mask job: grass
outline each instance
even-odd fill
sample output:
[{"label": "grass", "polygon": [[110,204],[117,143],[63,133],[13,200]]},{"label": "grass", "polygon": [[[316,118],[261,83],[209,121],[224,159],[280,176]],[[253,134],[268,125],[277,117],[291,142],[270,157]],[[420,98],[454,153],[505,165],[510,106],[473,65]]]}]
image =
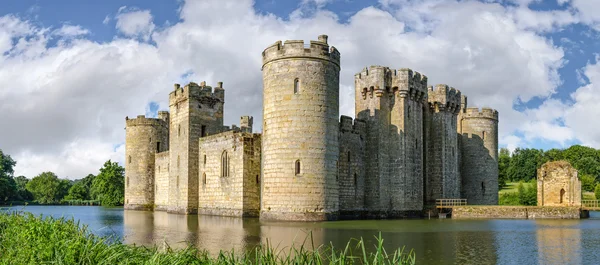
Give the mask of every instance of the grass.
[{"label": "grass", "polygon": [[165,250],[160,250],[156,247],[148,247],[127,245],[114,238],[97,236],[90,233],[86,227],[71,219],[35,216],[29,213],[11,212],[13,213],[0,213],[0,264],[154,264],[317,264],[415,264],[415,255],[412,251],[408,253],[402,248],[389,253],[385,250],[381,236],[376,237],[377,243],[374,251],[367,253],[363,239],[352,240],[346,244],[345,249],[336,249],[331,246],[320,246],[310,249],[303,247],[291,247],[285,251],[276,249],[268,244],[255,248],[247,253],[237,254],[232,251],[222,251],[216,256],[210,256],[207,251],[201,251],[191,246],[180,250],[174,250],[167,246]]},{"label": "grass", "polygon": [[[505,194],[508,193],[516,193],[519,191],[517,191],[519,183],[520,182],[509,182],[499,191],[499,195]],[[523,182],[524,187],[529,189],[532,184],[528,182]]]}]

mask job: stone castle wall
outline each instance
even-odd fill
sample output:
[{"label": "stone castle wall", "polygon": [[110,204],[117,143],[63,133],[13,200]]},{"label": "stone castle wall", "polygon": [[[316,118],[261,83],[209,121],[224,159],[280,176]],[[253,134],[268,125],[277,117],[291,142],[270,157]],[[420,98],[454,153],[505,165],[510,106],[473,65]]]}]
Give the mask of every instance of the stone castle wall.
[{"label": "stone castle wall", "polygon": [[164,120],[152,118],[147,118],[143,115],[139,115],[136,119],[126,119],[126,137],[125,184],[125,209],[152,209],[154,202],[154,178],[155,154],[165,148],[168,144],[168,125]]},{"label": "stone castle wall", "polygon": [[[328,46],[326,36],[319,36],[319,41],[310,41],[310,46],[306,49],[303,41],[287,41],[282,45],[280,41],[269,47],[263,53],[263,108],[262,185],[261,218],[267,220],[324,220],[335,219],[339,208],[338,188],[336,180],[339,151],[338,133],[339,103],[339,54],[335,48]],[[296,161],[299,162],[299,172],[296,172]]]},{"label": "stone castle wall", "polygon": [[169,150],[164,152],[158,153],[155,156],[155,171],[154,179],[155,187],[154,204],[155,210],[166,211],[168,210],[169,196],[169,158],[170,160]]},{"label": "stone castle wall", "polygon": [[366,135],[365,165],[366,169],[365,188],[365,207],[376,217],[385,217],[402,216],[411,211],[421,211],[423,206],[424,143],[424,101],[426,97],[427,78],[409,69],[394,70],[387,67],[377,66],[372,66],[355,75],[356,101],[355,110],[359,119],[366,121],[367,128]]},{"label": "stone castle wall", "polygon": [[484,108],[480,110],[477,108],[467,108],[461,110],[458,117],[461,148],[461,181],[462,197],[467,199],[467,204],[475,204],[498,205],[498,112],[488,108]]},{"label": "stone castle wall", "polygon": [[449,198],[460,198],[461,186],[459,171],[459,159],[458,154],[461,148],[458,146],[457,127],[457,115],[460,109],[460,91],[456,90],[445,85],[437,85],[436,88],[430,87],[428,91],[428,98],[430,114],[426,122],[429,128],[429,132],[427,144],[427,166],[428,168],[425,181],[426,183],[426,203],[432,205],[436,199]]},{"label": "stone castle wall", "polygon": [[581,206],[581,196],[582,192],[581,187],[581,182],[578,177],[578,173],[576,169],[571,166],[569,162],[565,161],[556,161],[554,162],[547,162],[538,170],[537,183],[537,200],[538,206]]},{"label": "stone castle wall", "polygon": [[364,121],[360,120],[354,120],[346,116],[341,116],[340,120],[339,135],[339,152],[338,175],[339,197],[339,209],[342,216],[347,215],[358,216],[365,211],[364,198],[365,200],[365,170],[364,166],[366,135],[366,125]]},{"label": "stone castle wall", "polygon": [[[240,216],[255,216],[260,212],[262,220],[290,220],[313,221],[337,219],[340,215],[345,218],[394,218],[420,215],[426,205],[440,198],[467,198],[469,204],[497,204],[497,183],[498,113],[490,109],[467,108],[466,98],[458,91],[443,84],[428,90],[426,76],[406,68],[396,70],[381,66],[372,66],[355,75],[355,103],[356,119],[339,115],[339,89],[340,53],[328,44],[326,34],[307,44],[302,41],[278,41],[263,51],[263,135],[252,134],[253,117],[241,116],[240,127],[223,125],[224,91],[221,81],[214,88],[204,84],[190,83],[183,88],[177,83],[169,96],[169,112],[159,111],[157,120],[142,117],[127,121],[126,158],[126,208],[151,208],[184,214],[197,213]],[[230,174],[222,177],[221,156],[226,150]]]},{"label": "stone castle wall", "polygon": [[199,150],[198,142],[200,137],[221,132],[223,128],[223,115],[224,93],[221,82],[214,90],[209,86],[202,84],[191,83],[182,88],[177,83],[174,90],[169,94],[169,103],[171,116],[170,121],[170,154],[169,211],[179,213],[195,213],[198,208],[198,156]]},{"label": "stone castle wall", "polygon": [[199,161],[199,172],[200,176],[199,191],[199,213],[210,215],[233,216],[258,216],[259,212],[260,162],[255,158],[260,156],[260,135],[254,135],[250,133],[243,133],[231,131],[200,138],[199,143],[200,154]]}]

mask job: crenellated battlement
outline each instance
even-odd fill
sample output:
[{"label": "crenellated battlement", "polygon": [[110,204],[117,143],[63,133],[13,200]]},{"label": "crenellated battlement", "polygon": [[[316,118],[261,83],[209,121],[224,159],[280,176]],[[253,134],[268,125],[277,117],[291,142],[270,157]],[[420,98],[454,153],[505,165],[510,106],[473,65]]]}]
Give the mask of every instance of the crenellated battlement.
[{"label": "crenellated battlement", "polygon": [[477,107],[468,107],[462,115],[463,118],[483,118],[492,119],[498,121],[498,113],[496,110],[489,108],[482,108],[481,110]]},{"label": "crenellated battlement", "polygon": [[327,35],[319,35],[317,41],[310,41],[309,46],[305,45],[304,40],[286,40],[282,45],[282,41],[278,41],[264,50],[262,54],[263,60],[263,66],[270,62],[283,59],[304,58],[309,58],[329,61],[340,67],[340,52],[334,47],[328,45],[327,40],[328,39]]},{"label": "crenellated battlement", "polygon": [[355,85],[357,92],[362,94],[363,99],[372,98],[373,96],[380,97],[386,95],[391,97],[396,95],[400,97],[405,97],[418,102],[422,102],[427,96],[427,77],[417,72],[407,68],[403,68],[397,70],[382,66],[375,65],[364,69],[355,75]]},{"label": "crenellated battlement", "polygon": [[454,113],[459,113],[461,106],[461,92],[454,88],[444,84],[438,84],[435,88],[431,85],[428,89],[428,100],[430,107],[436,111],[446,111]]},{"label": "crenellated battlement", "polygon": [[365,136],[366,134],[366,125],[365,121],[358,119],[354,119],[348,116],[342,115],[340,118],[340,132],[344,133],[348,132]]},{"label": "crenellated battlement", "polygon": [[199,85],[193,81],[184,86],[186,87],[181,87],[180,84],[174,84],[174,89],[169,95],[169,105],[177,104],[176,103],[187,99],[191,97],[204,101],[219,102],[224,103],[224,93],[223,82],[218,82],[216,87],[207,86],[205,80]]},{"label": "crenellated battlement", "polygon": [[165,121],[161,119],[157,118],[148,118],[144,116],[146,115],[139,115],[135,118],[131,119],[127,117],[125,118],[127,127],[136,126],[159,126],[168,127],[168,123]]}]

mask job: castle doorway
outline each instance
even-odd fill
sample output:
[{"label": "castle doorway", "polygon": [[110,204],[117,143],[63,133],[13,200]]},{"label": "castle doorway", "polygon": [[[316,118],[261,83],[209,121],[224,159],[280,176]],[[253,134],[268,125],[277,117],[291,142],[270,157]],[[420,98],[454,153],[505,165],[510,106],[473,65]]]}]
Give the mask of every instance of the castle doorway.
[{"label": "castle doorway", "polygon": [[564,203],[563,202],[563,198],[565,193],[565,190],[563,189],[561,189],[560,194],[560,204]]}]

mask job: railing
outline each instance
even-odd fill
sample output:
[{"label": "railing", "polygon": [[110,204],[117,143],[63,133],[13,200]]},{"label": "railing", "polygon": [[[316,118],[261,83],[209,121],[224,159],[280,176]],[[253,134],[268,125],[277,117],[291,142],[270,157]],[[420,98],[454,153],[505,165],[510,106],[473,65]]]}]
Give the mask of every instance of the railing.
[{"label": "railing", "polygon": [[462,206],[467,205],[467,199],[436,199],[436,208],[449,208],[455,206]]},{"label": "railing", "polygon": [[582,200],[582,206],[586,208],[600,208],[600,200]]}]

